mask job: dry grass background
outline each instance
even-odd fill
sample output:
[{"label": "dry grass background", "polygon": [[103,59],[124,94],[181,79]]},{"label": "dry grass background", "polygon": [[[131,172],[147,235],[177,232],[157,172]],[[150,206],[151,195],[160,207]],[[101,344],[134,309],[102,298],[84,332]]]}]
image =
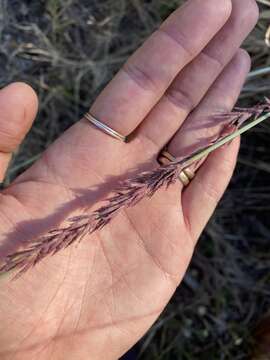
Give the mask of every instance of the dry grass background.
[{"label": "dry grass background", "polygon": [[[269,146],[270,124],[265,123],[244,138],[237,168],[229,190],[203,235],[185,279],[164,313],[140,344],[140,359],[185,360],[202,359],[249,359],[253,345],[253,329],[259,319],[270,307],[270,229],[269,225],[270,205],[270,150]],[[128,56],[181,1],[148,0],[0,0],[0,87],[14,80],[25,80],[37,90],[40,100],[40,110],[38,118],[30,134],[14,158],[4,185],[8,184],[16,175],[33,163],[53,140],[80,117]],[[252,55],[254,72],[246,84],[239,101],[240,105],[253,105],[265,95],[270,95],[270,49],[265,42],[265,34],[270,23],[270,1],[262,0],[259,24],[243,45]],[[257,72],[261,68],[265,68],[265,76]]]}]

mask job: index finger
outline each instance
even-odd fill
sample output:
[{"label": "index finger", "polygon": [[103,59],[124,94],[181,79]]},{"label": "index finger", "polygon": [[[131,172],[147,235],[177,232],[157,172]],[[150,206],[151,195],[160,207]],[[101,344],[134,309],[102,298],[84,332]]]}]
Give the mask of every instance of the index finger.
[{"label": "index finger", "polygon": [[196,57],[226,22],[230,15],[232,7],[231,0],[208,0],[190,0],[172,14],[163,24],[142,46],[129,60],[100,95],[92,107],[91,113],[100,120],[122,134],[127,136],[136,128],[162,96],[179,72]]}]

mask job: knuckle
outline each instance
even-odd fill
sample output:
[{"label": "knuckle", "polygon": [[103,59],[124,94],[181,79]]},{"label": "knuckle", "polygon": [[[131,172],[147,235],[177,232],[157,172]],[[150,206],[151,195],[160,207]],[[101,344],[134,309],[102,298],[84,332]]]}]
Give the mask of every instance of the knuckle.
[{"label": "knuckle", "polygon": [[178,31],[177,30],[177,35],[173,30],[163,26],[157,30],[158,33],[163,35],[164,36],[165,36],[176,44],[180,49],[180,50],[186,54],[188,58],[193,58],[196,54],[196,50],[192,48],[189,42],[189,39],[182,33]]},{"label": "knuckle", "polygon": [[193,102],[192,96],[184,91],[179,87],[174,86],[165,93],[166,98],[177,107],[181,109],[185,110],[189,112],[195,107],[194,100]]},{"label": "knuckle", "polygon": [[129,61],[124,65],[122,70],[142,89],[148,91],[155,91],[158,87],[152,76],[145,70],[140,66],[137,65],[130,61]]},{"label": "knuckle", "polygon": [[224,60],[220,57],[217,55],[212,54],[209,52],[206,51],[206,50],[201,52],[201,55],[205,57],[209,64],[213,66],[216,66],[219,71],[222,71],[226,64]]}]

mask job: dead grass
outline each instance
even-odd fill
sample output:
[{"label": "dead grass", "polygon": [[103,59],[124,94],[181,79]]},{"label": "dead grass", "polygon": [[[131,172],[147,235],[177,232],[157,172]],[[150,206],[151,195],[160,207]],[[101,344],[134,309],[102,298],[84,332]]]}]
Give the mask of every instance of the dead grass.
[{"label": "dead grass", "polygon": [[[149,360],[198,359],[247,359],[252,347],[252,334],[254,325],[270,306],[270,277],[269,273],[270,257],[269,245],[270,231],[268,218],[270,211],[270,159],[269,142],[270,124],[264,124],[244,139],[238,166],[230,188],[211,222],[203,235],[185,280],[162,316],[141,342],[140,358]],[[14,159],[6,180],[6,184],[38,158],[40,153],[60,134],[83,114],[100,90],[109,80],[127,57],[157,25],[180,1],[155,0],[94,0],[50,0],[38,1],[16,0],[1,0],[0,5],[0,86],[15,80],[24,80],[32,85],[38,92],[40,100],[40,113],[32,131]],[[264,95],[270,95],[270,52],[264,40],[270,19],[270,7],[262,4],[259,24],[243,46],[251,53],[253,61],[253,72],[243,91],[240,101],[241,105],[253,105]]]}]

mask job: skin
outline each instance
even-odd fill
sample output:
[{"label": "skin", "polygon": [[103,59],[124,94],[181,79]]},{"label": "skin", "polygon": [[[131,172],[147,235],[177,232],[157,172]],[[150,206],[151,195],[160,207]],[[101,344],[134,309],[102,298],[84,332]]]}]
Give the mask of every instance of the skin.
[{"label": "skin", "polygon": [[[220,110],[229,111],[235,103],[250,67],[249,56],[239,47],[258,19],[258,10],[254,0],[219,0],[191,0],[173,14],[162,26],[131,58],[97,99],[91,110],[93,114],[124,135],[134,134],[127,145],[106,135],[82,120],[65,132],[44,154],[42,158],[1,193],[0,210],[1,257],[13,250],[23,241],[33,239],[52,228],[60,226],[67,217],[82,213],[82,206],[89,205],[88,211],[100,204],[120,178],[125,178],[132,168],[156,168],[157,153],[169,142],[169,151],[176,156],[185,152],[201,138],[214,135],[218,131],[219,125],[206,123],[205,115]],[[16,281],[10,281],[9,277],[0,279],[0,359],[66,359],[117,359],[141,338],[159,316],[184,276],[199,236],[208,221],[227,186],[233,172],[238,152],[239,139],[208,157],[190,185],[184,191],[180,182],[120,214],[112,223],[96,234],[86,237],[82,242],[46,259]],[[12,152],[20,144],[35,118],[38,105],[37,97],[31,88],[20,82],[8,86],[0,91],[0,170],[3,179]]]}]

